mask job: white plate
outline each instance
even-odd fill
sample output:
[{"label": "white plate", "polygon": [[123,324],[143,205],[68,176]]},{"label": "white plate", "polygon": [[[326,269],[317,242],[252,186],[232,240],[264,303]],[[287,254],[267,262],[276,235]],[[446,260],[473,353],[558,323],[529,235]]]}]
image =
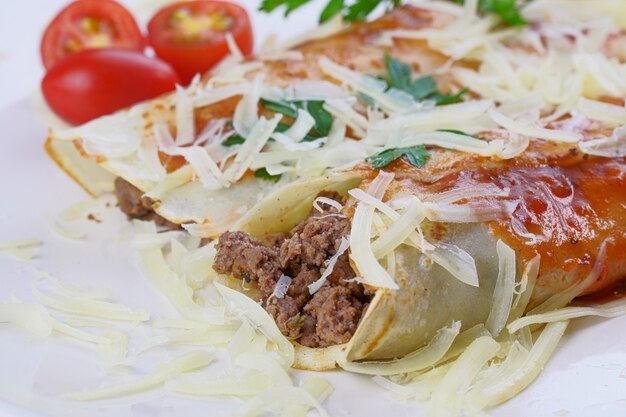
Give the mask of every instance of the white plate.
[{"label": "white plate", "polygon": [[[7,300],[14,296],[24,300],[33,300],[30,289],[38,270],[47,271],[71,283],[97,288],[104,286],[111,288],[116,300],[129,306],[151,310],[153,317],[174,317],[175,313],[141,275],[130,256],[127,243],[118,239],[119,235],[129,234],[128,223],[114,207],[102,210],[102,223],[83,222],[88,229],[88,240],[80,242],[63,239],[51,232],[46,219],[72,204],[86,198],[84,192],[54,165],[45,155],[42,145],[47,131],[35,113],[32,100],[26,98],[4,109],[0,114],[0,240],[38,238],[46,242],[35,260],[23,264],[0,252],[0,300]],[[58,336],[42,339],[5,324],[0,324],[0,417],[69,416],[134,416],[169,417],[212,416],[235,407],[238,401],[195,398],[175,395],[158,390],[114,400],[83,404],[61,400],[60,394],[98,385],[110,377],[98,366],[98,358],[92,349]],[[625,416],[626,410],[626,317],[609,320],[586,319],[573,322],[555,355],[537,381],[518,397],[490,412],[494,416]],[[395,402],[368,378],[337,371],[324,373],[336,390],[325,405],[333,416],[406,416],[425,415],[426,407],[422,404]],[[156,355],[151,355],[127,372],[119,371],[112,375],[117,378],[148,369]],[[297,372],[297,378],[306,377],[307,372]]]}]

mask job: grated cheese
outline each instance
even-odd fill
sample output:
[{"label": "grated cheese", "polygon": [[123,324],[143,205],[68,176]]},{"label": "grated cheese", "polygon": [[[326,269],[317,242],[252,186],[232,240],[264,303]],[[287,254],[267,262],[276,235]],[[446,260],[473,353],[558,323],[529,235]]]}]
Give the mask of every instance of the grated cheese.
[{"label": "grated cheese", "polygon": [[195,136],[195,124],[194,109],[192,101],[187,91],[181,86],[177,86],[176,97],[175,101],[176,105],[176,145],[179,146],[188,145],[194,142]]},{"label": "grated cheese", "polygon": [[579,147],[583,152],[592,155],[607,157],[613,157],[617,158],[626,156],[626,126],[622,126],[614,130],[611,136],[603,138],[599,138],[581,142],[579,142]]},{"label": "grated cheese", "polygon": [[33,292],[37,298],[47,306],[56,310],[68,313],[77,314],[96,317],[104,319],[134,322],[140,322],[149,320],[149,314],[146,310],[132,309],[124,305],[88,298],[84,296],[78,296],[64,291],[56,294],[46,294],[34,287]]},{"label": "grated cheese", "polygon": [[288,137],[294,142],[299,142],[304,139],[306,135],[315,125],[315,120],[308,111],[301,109],[298,110],[298,115],[295,121],[283,134]]},{"label": "grated cheese", "polygon": [[[370,242],[372,230],[372,225],[374,213],[376,208],[362,201],[357,204],[352,220],[350,240],[349,238],[351,252],[350,256],[365,284],[380,288],[398,289],[399,287],[385,269],[379,263],[374,255]],[[373,180],[368,189],[368,192],[375,200],[382,199],[387,188],[393,179],[394,175],[381,170],[377,177]]]},{"label": "grated cheese", "polygon": [[207,366],[213,361],[213,357],[210,353],[202,351],[194,351],[185,354],[174,359],[167,363],[155,367],[151,374],[136,379],[132,381],[125,382],[110,386],[86,391],[71,392],[64,395],[65,398],[80,401],[90,401],[114,397],[136,393],[157,387],[165,383],[166,380],[177,374],[191,371],[203,368]]},{"label": "grated cheese", "polygon": [[225,35],[225,39],[231,56],[233,58],[235,62],[241,62],[244,58],[243,54],[240,49],[235,40],[231,32],[227,32]]},{"label": "grated cheese", "polygon": [[477,223],[487,222],[500,219],[509,219],[518,205],[518,201],[481,201],[479,202],[470,202],[463,204],[444,204],[428,202],[422,203],[422,207],[425,217],[434,222],[453,223]]},{"label": "grated cheese", "polygon": [[376,258],[379,259],[389,254],[408,239],[410,235],[414,233],[416,229],[424,219],[423,209],[423,205],[417,198],[413,197],[411,202],[406,209],[388,229],[381,233],[379,237],[372,243],[372,249]]},{"label": "grated cheese", "polygon": [[432,393],[432,399],[429,405],[429,414],[433,416],[441,416],[460,415],[462,408],[463,392],[467,391],[479,372],[488,361],[495,356],[500,349],[500,345],[492,338],[487,336],[482,336],[472,342],[452,365],[441,381]]},{"label": "grated cheese", "polygon": [[0,252],[4,252],[13,256],[17,259],[22,261],[26,261],[30,260],[34,257],[36,248],[42,246],[43,242],[37,239],[26,239],[22,240],[0,241]]},{"label": "grated cheese", "polygon": [[268,120],[262,116],[252,128],[248,136],[231,164],[224,173],[225,178],[232,182],[238,181],[250,167],[255,157],[262,149],[270,138],[283,116],[277,113],[272,119]]},{"label": "grated cheese", "polygon": [[271,295],[267,298],[266,303],[268,303],[273,298],[283,299],[285,296],[292,281],[292,278],[285,275],[282,273],[277,282]]},{"label": "grated cheese", "polygon": [[516,275],[516,260],[515,251],[499,239],[496,245],[496,249],[498,256],[498,275],[493,295],[492,306],[486,323],[486,327],[494,337],[498,336],[508,321],[513,299]]},{"label": "grated cheese", "polygon": [[583,138],[581,134],[572,132],[568,132],[561,130],[548,129],[536,126],[516,120],[511,119],[493,109],[491,109],[487,112],[494,122],[510,131],[518,134],[536,138],[558,142],[575,143],[579,141]]},{"label": "grated cheese", "polygon": [[181,147],[176,149],[175,153],[184,157],[185,159],[190,165],[204,187],[210,190],[216,190],[224,187],[228,187],[230,183],[225,177],[223,173],[204,148],[199,146],[190,146],[188,147]]},{"label": "grated cheese", "polygon": [[322,213],[325,211],[321,208],[320,203],[335,208],[338,213],[343,209],[343,206],[337,201],[327,197],[319,196],[313,202],[313,206],[318,212]]},{"label": "grated cheese", "polygon": [[340,256],[344,254],[348,249],[350,245],[349,236],[347,238],[342,236],[341,240],[340,245],[335,254],[325,262],[325,269],[319,279],[309,285],[308,284],[309,293],[314,294],[326,283],[327,279],[331,274],[336,263]]},{"label": "grated cheese", "polygon": [[294,360],[294,349],[292,345],[281,333],[272,317],[258,304],[245,295],[233,290],[218,283],[214,283],[217,289],[229,307],[230,311],[239,316],[246,319],[253,326],[263,333],[277,348],[283,365],[290,367]]},{"label": "grated cheese", "polygon": [[376,79],[359,73],[336,63],[325,57],[321,57],[318,64],[324,73],[340,81],[346,86],[352,88],[355,92],[365,94],[375,101],[376,105],[389,114],[406,112],[412,109],[416,109],[417,105],[413,99],[408,93],[392,88],[387,91],[387,87],[386,83]]},{"label": "grated cheese", "polygon": [[386,376],[414,372],[429,368],[437,364],[449,350],[452,344],[459,333],[461,327],[461,323],[457,321],[448,326],[439,330],[426,346],[401,358],[383,362],[351,362],[341,358],[338,363],[343,369],[353,372],[362,374]]},{"label": "grated cheese", "polygon": [[[466,252],[457,246],[440,242],[435,245],[428,243],[421,235],[416,232],[412,232],[409,238],[408,244],[418,249],[433,261],[441,266],[457,279],[469,285],[475,286],[479,285],[477,272],[474,259]],[[350,195],[359,201],[366,202],[370,205],[386,215],[390,219],[396,221],[401,215],[388,205],[359,189],[349,190]],[[421,229],[418,226],[417,231]]]},{"label": "grated cheese", "polygon": [[509,324],[506,328],[512,333],[530,325],[556,322],[560,321],[589,316],[596,316],[608,318],[617,317],[626,314],[626,303],[622,300],[618,300],[599,306],[571,306],[558,309],[544,313],[536,314],[531,314],[517,319]]},{"label": "grated cheese", "polygon": [[582,96],[577,103],[576,110],[588,118],[619,126],[626,124],[626,108],[623,106],[619,106],[600,101],[588,99]]},{"label": "grated cheese", "polygon": [[539,374],[553,353],[565,330],[568,324],[567,320],[548,324],[524,359],[523,361],[511,361],[511,366],[503,369],[502,376],[494,383],[487,386],[476,386],[468,395],[468,401],[478,408],[483,408],[499,404],[511,398],[528,386]]},{"label": "grated cheese", "polygon": [[462,189],[456,188],[430,195],[425,198],[424,201],[439,204],[452,204],[465,199],[470,200],[485,197],[508,197],[510,192],[510,188],[500,188],[493,184],[485,183],[479,183],[472,186],[469,186]]},{"label": "grated cheese", "polygon": [[245,93],[237,105],[233,117],[233,127],[236,132],[242,136],[247,138],[254,126],[259,121],[258,110],[258,105],[261,95],[263,86],[264,76],[261,74],[256,76],[250,87],[250,90]]},{"label": "grated cheese", "polygon": [[356,137],[365,137],[368,127],[368,121],[365,117],[354,110],[351,104],[345,100],[337,99],[330,99],[325,101],[323,108],[328,111],[332,116],[341,121],[351,128]]}]

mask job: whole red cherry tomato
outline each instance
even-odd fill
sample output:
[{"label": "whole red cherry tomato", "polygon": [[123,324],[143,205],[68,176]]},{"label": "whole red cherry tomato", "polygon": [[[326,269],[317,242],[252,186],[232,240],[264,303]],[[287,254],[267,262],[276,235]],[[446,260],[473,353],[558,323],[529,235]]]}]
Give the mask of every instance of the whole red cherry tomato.
[{"label": "whole red cherry tomato", "polygon": [[229,52],[225,34],[230,33],[238,47],[244,55],[251,54],[253,47],[253,36],[250,20],[247,13],[242,7],[229,2],[206,0],[198,0],[175,3],[162,9],[155,14],[148,25],[148,40],[158,57],[170,63],[176,70],[184,83],[188,83],[195,74],[206,72],[222,60]]},{"label": "whole red cherry tomato", "polygon": [[113,0],[79,0],[71,3],[60,12],[56,16],[45,30],[40,46],[42,60],[46,69],[50,69],[53,65],[67,56],[84,49],[105,48],[111,48],[141,51],[145,48],[146,42],[133,16],[125,7]]},{"label": "whole red cherry tomato", "polygon": [[42,82],[42,91],[47,102],[57,115],[71,124],[81,124],[95,118],[129,106],[138,102],[153,98],[174,89],[180,81],[176,73],[170,65],[160,60],[133,51],[109,49],[89,49],[70,55],[49,70]]}]

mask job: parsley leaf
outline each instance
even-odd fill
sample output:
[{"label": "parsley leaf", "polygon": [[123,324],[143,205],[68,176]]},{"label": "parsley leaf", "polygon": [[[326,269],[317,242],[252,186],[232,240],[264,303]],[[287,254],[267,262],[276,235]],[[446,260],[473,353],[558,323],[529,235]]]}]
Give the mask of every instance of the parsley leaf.
[{"label": "parsley leaf", "polygon": [[244,143],[246,139],[238,134],[233,134],[235,135],[231,136],[222,142],[222,145],[226,147],[231,147],[235,145],[239,145]]},{"label": "parsley leaf", "polygon": [[261,105],[267,109],[287,116],[293,119],[296,119],[298,114],[298,109],[293,103],[281,102],[277,102],[264,99],[260,100]]},{"label": "parsley leaf", "polygon": [[416,101],[429,99],[435,101],[436,105],[446,105],[461,102],[463,97],[470,89],[465,88],[454,94],[444,94],[439,90],[433,77],[428,75],[420,77],[413,81],[411,77],[411,66],[396,59],[385,53],[384,60],[388,75],[388,82],[389,86],[406,92],[412,95]]},{"label": "parsley leaf", "polygon": [[348,7],[345,12],[344,15],[345,20],[350,21],[361,20],[365,20],[370,13],[383,1],[379,0],[357,0],[356,2]]},{"label": "parsley leaf", "polygon": [[277,181],[281,178],[281,174],[276,175],[272,175],[268,173],[267,169],[265,167],[263,168],[258,169],[254,172],[254,176],[258,178],[261,178],[266,180]]},{"label": "parsley leaf", "polygon": [[321,14],[319,19],[319,23],[323,23],[330,19],[342,11],[344,7],[344,0],[330,0],[323,10]]},{"label": "parsley leaf", "polygon": [[[356,21],[365,20],[380,4],[385,5],[388,9],[392,9],[400,4],[402,0],[355,0],[347,4],[346,0],[329,0],[321,13],[319,20],[322,23],[341,13],[346,21]],[[284,16],[288,16],[291,12],[312,1],[313,0],[262,0],[259,10],[270,13],[281,7],[285,8]]]},{"label": "parsley leaf", "polygon": [[430,157],[430,153],[427,150],[424,145],[417,145],[417,146],[402,148],[392,148],[384,150],[374,155],[367,157],[366,161],[371,162],[374,169],[382,168],[394,161],[404,156],[407,158],[408,162],[418,168],[423,166]]},{"label": "parsley leaf", "polygon": [[387,53],[384,56],[384,60],[389,78],[388,82],[389,86],[405,91],[409,91],[412,85],[411,80],[411,67],[407,64],[393,58]]},{"label": "parsley leaf", "polygon": [[426,99],[431,97],[437,94],[441,94],[439,91],[435,81],[433,77],[429,75],[425,76],[422,76],[416,79],[411,86],[409,91],[412,96],[418,101]]},{"label": "parsley leaf", "polygon": [[268,12],[268,13],[273,11],[281,6],[285,6],[285,18],[293,11],[305,4],[309,3],[311,0],[263,0],[259,9],[261,11]]},{"label": "parsley leaf", "polygon": [[[478,7],[479,11],[486,13],[493,13],[498,15],[502,20],[504,22],[511,26],[522,26],[529,23],[521,16],[519,8],[515,0],[479,0]],[[451,0],[454,2],[460,4],[464,4],[466,0]]]},{"label": "parsley leaf", "polygon": [[465,87],[459,91],[455,94],[443,94],[439,92],[434,94],[429,98],[435,99],[436,105],[440,106],[458,103],[463,101],[463,96],[469,92],[469,88]]},{"label": "parsley leaf", "polygon": [[315,122],[314,130],[322,136],[327,136],[331,129],[333,122],[333,116],[327,111],[323,107],[325,101],[307,101],[306,104],[306,108],[313,118],[314,118]]},{"label": "parsley leaf", "polygon": [[[333,118],[331,114],[323,108],[324,101],[315,101],[317,100],[307,101],[277,102],[261,99],[261,104],[267,109],[287,116],[295,120],[297,118],[299,109],[304,109],[309,112],[315,121],[315,124],[312,130],[319,136],[327,136],[331,129],[333,122]],[[311,134],[306,136],[304,141],[314,140],[316,137],[311,138]]]},{"label": "parsley leaf", "polygon": [[[346,21],[352,21],[365,20],[380,4],[384,5],[389,9],[397,7],[403,0],[355,0],[349,3],[345,0],[328,0],[319,18],[319,22],[322,23],[341,13]],[[493,13],[498,15],[507,24],[513,26],[522,26],[528,23],[521,15],[519,8],[515,0],[479,0],[478,9],[484,13]],[[292,12],[304,5],[311,3],[314,0],[262,0],[259,10],[269,13],[281,7],[285,8],[284,15],[287,16]],[[450,0],[458,4],[463,4],[466,0]]]}]

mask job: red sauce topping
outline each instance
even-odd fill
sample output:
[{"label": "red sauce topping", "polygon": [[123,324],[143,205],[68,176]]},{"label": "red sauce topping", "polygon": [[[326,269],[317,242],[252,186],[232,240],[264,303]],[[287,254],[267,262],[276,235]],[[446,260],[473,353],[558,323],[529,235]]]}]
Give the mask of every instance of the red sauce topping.
[{"label": "red sauce topping", "polygon": [[[505,199],[519,202],[511,218],[491,222],[492,233],[516,250],[518,256],[526,262],[538,253],[541,257],[541,267],[538,285],[557,293],[573,284],[565,278],[564,272],[572,272],[575,280],[583,279],[592,269],[602,243],[606,240],[606,255],[608,261],[597,281],[584,292],[588,294],[614,287],[615,283],[626,278],[626,159],[589,158],[574,154],[552,160],[540,161],[529,159],[503,161],[490,165],[483,163],[462,169],[426,184],[418,184],[416,188],[431,194],[452,189],[461,189],[481,183],[487,183],[510,189],[509,197],[485,197],[485,199]],[[615,296],[626,293],[626,283],[617,290],[609,290]]]}]

